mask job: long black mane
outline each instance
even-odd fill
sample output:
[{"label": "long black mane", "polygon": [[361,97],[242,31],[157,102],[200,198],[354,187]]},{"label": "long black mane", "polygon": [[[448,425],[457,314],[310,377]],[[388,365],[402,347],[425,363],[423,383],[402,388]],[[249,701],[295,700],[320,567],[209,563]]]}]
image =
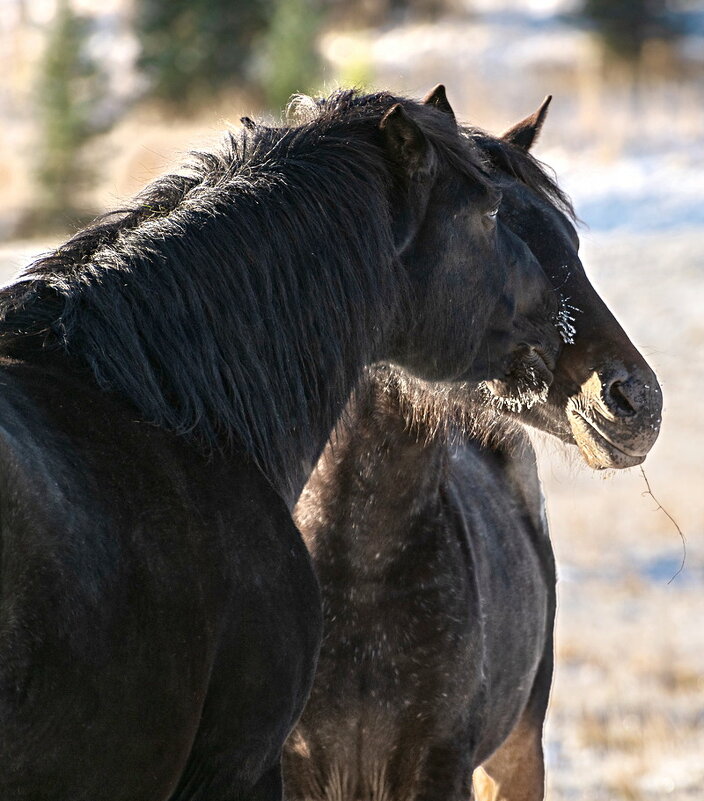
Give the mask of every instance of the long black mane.
[{"label": "long black mane", "polygon": [[[60,350],[91,372],[100,386],[128,398],[145,420],[195,439],[206,448],[222,448],[239,442],[276,482],[281,480],[297,451],[293,444],[308,440],[312,414],[333,416],[330,398],[355,381],[344,366],[371,360],[376,345],[371,322],[392,314],[404,280],[395,260],[389,196],[395,177],[383,150],[378,120],[400,98],[384,93],[362,96],[352,92],[339,92],[316,104],[316,112],[300,123],[274,128],[259,126],[228,135],[220,152],[195,154],[185,173],[163,177],[146,188],[128,209],[105,215],[52,253],[30,265],[16,283],[0,291],[0,349],[12,355]],[[412,102],[414,116],[422,118],[441,156],[486,183],[480,160],[468,164],[466,148],[441,125],[438,114]],[[282,441],[291,444],[289,453],[273,446]],[[332,386],[321,386],[322,374],[332,378]]]}]

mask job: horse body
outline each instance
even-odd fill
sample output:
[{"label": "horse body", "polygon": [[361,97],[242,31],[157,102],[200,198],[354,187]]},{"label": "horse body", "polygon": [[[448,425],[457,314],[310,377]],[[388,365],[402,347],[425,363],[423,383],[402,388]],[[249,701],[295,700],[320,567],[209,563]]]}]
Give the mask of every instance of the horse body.
[{"label": "horse body", "polygon": [[467,437],[452,448],[441,438],[420,441],[381,379],[374,382],[352,403],[345,423],[325,453],[302,496],[295,517],[313,557],[323,596],[325,631],[316,681],[305,712],[286,748],[283,770],[290,799],[393,799],[468,798],[473,771],[500,747],[521,719],[537,730],[538,749],[551,673],[555,575],[533,452],[524,436],[512,431],[504,442],[491,448]]},{"label": "horse body", "polygon": [[[473,131],[496,171],[495,180],[503,195],[499,214],[538,257],[557,294],[564,288],[569,298],[562,318],[565,347],[555,361],[527,342],[522,365],[496,381],[453,389],[414,381],[395,368],[377,368],[355,396],[299,502],[295,515],[311,552],[322,589],[325,633],[312,696],[284,751],[284,775],[289,796],[296,801],[422,801],[473,798],[472,775],[476,769],[477,792],[483,800],[541,801],[545,792],[541,736],[553,669],[552,634],[555,611],[555,571],[534,455],[520,426],[528,423],[577,445],[589,464],[596,467],[622,467],[641,463],[658,434],[662,398],[654,375],[587,280],[578,255],[578,238],[566,214],[570,203],[527,152],[542,124],[547,104],[500,139]],[[448,432],[459,439],[451,446]]]}]

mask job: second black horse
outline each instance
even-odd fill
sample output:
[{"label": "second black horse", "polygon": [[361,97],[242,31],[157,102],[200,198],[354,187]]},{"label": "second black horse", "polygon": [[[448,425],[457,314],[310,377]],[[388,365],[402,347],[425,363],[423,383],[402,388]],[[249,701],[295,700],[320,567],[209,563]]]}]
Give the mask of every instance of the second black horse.
[{"label": "second black horse", "polygon": [[[477,387],[450,388],[417,381],[396,368],[376,367],[359,387],[299,502],[295,515],[313,557],[322,588],[325,632],[314,688],[304,713],[285,750],[285,781],[290,801],[465,801],[473,795],[472,776],[478,766],[476,795],[484,800],[541,801],[544,791],[542,731],[552,675],[555,570],[533,451],[519,423],[529,423],[576,443],[592,467],[618,467],[641,463],[657,436],[662,401],[655,376],[588,282],[577,254],[578,243],[565,196],[527,151],[543,123],[546,104],[499,140],[477,131],[467,131],[494,165],[503,195],[498,215],[534,250],[556,289],[566,294],[561,323],[566,344],[556,363],[527,341],[523,358],[500,380]],[[428,99],[451,114],[441,88]]]}]

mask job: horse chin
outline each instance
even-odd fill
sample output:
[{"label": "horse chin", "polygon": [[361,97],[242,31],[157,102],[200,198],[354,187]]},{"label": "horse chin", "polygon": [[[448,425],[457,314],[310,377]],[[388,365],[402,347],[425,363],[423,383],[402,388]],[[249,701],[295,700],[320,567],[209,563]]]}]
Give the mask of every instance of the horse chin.
[{"label": "horse chin", "polygon": [[568,417],[573,439],[584,459],[591,468],[599,470],[608,469],[622,469],[636,466],[644,462],[650,447],[636,450],[621,443],[616,443],[618,433],[574,410],[568,410]]}]

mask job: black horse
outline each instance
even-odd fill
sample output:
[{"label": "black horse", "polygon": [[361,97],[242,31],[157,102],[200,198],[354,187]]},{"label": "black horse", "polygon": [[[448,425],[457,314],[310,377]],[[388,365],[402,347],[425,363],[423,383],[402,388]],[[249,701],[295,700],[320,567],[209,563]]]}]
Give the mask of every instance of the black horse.
[{"label": "black horse", "polygon": [[500,377],[530,342],[554,359],[561,345],[554,321],[559,303],[539,265],[520,239],[494,218],[499,195],[475,146],[440,109],[382,93],[366,96],[335,93],[293,126],[272,129],[256,126],[228,139],[221,153],[199,155],[188,171],[160,179],[139,196],[133,208],[107,216],[28,268],[16,283],[0,291],[0,538],[0,798],[15,801],[151,801],[277,799],[281,791],[280,752],[310,690],[321,631],[320,597],[310,559],[288,509],[307,479],[364,365],[386,358],[425,378],[457,380]]},{"label": "black horse", "polygon": [[473,796],[472,777],[476,767],[476,797],[509,801],[540,801],[544,791],[542,730],[552,676],[555,571],[534,455],[519,420],[558,434],[569,430],[590,464],[607,467],[642,461],[657,436],[661,403],[655,376],[590,286],[577,255],[577,241],[566,198],[527,152],[545,117],[546,105],[499,140],[476,131],[468,133],[493,162],[503,194],[499,215],[533,249],[557,288],[568,287],[562,322],[566,345],[556,365],[536,352],[506,379],[478,387],[451,388],[429,385],[388,366],[372,370],[357,391],[300,500],[295,515],[314,560],[323,593],[324,639],[310,702],[284,751],[284,779],[290,801],[461,801]]}]

